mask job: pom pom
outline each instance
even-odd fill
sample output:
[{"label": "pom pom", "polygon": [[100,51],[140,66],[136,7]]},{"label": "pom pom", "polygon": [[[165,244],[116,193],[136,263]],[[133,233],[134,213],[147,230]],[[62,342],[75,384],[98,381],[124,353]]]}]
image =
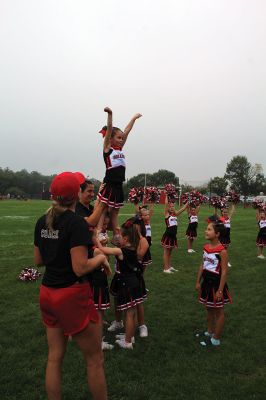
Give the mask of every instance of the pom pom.
[{"label": "pom pom", "polygon": [[212,197],[211,197],[210,201],[210,205],[213,207],[218,209],[222,209],[227,207],[226,199],[224,197],[214,196]]},{"label": "pom pom", "polygon": [[142,187],[138,187],[140,188],[132,188],[129,193],[128,198],[128,200],[130,203],[137,204],[142,202],[144,197],[144,188]]},{"label": "pom pom", "polygon": [[266,205],[262,199],[254,199],[252,203],[252,207],[255,209],[257,209],[265,211],[266,209]]},{"label": "pom pom", "polygon": [[233,202],[231,203],[236,204],[240,202],[240,196],[234,191],[229,191],[226,195],[226,200],[229,202]]},{"label": "pom pom", "polygon": [[145,198],[146,202],[151,203],[159,203],[160,199],[160,190],[156,187],[146,187],[145,190]]},{"label": "pom pom", "polygon": [[168,199],[169,202],[173,203],[178,202],[179,196],[176,187],[172,184],[166,184],[164,188],[165,191],[167,195]]},{"label": "pom pom", "polygon": [[181,197],[181,203],[186,205],[187,201],[192,208],[192,206],[196,207],[207,201],[207,197],[203,195],[199,192],[195,190],[189,193],[183,193]]},{"label": "pom pom", "polygon": [[18,277],[19,280],[28,282],[31,281],[36,281],[42,274],[37,270],[31,267],[27,268],[23,268]]}]

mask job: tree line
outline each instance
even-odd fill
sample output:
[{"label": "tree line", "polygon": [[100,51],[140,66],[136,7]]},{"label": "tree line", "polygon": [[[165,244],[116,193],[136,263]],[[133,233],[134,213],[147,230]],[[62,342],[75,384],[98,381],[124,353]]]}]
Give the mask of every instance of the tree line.
[{"label": "tree line", "polygon": [[[213,193],[218,195],[222,195],[228,190],[234,190],[238,193],[244,196],[257,195],[261,192],[266,193],[266,179],[264,175],[263,170],[260,164],[253,165],[248,161],[247,157],[238,155],[232,158],[232,160],[227,164],[224,176],[220,177],[214,177],[204,185],[194,187],[185,184],[181,185],[183,193],[195,189],[204,194]],[[15,172],[8,168],[0,168],[0,195],[5,195],[9,194],[15,197],[24,197],[49,198],[49,188],[54,175],[44,175],[36,171],[29,172],[25,169]],[[164,169],[161,169],[154,173],[141,173],[129,179],[124,186],[126,196],[130,188],[134,187],[149,186],[164,187],[164,185],[170,183],[179,186],[179,177],[176,176],[175,173]],[[97,190],[100,184],[98,180],[92,179]]]}]

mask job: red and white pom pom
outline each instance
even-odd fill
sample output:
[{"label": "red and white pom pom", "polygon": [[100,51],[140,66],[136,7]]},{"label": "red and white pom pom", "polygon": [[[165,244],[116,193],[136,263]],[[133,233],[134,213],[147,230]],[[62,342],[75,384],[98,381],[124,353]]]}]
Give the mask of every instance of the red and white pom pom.
[{"label": "red and white pom pom", "polygon": [[149,203],[159,203],[160,201],[160,190],[156,187],[146,187],[145,190],[145,201]]},{"label": "red and white pom pom", "polygon": [[254,199],[253,203],[252,201],[252,206],[254,209],[265,210],[266,210],[266,205],[262,199]]},{"label": "red and white pom pom", "polygon": [[173,203],[178,202],[179,196],[176,188],[175,185],[171,184],[166,184],[164,188],[165,191],[167,195],[168,199],[168,201]]},{"label": "red and white pom pom", "polygon": [[142,187],[138,187],[140,188],[132,188],[129,193],[128,197],[128,201],[131,203],[136,204],[141,203],[143,201],[144,193],[144,188]]},{"label": "red and white pom pom", "polygon": [[226,195],[226,200],[229,202],[233,202],[231,203],[236,204],[240,202],[240,196],[234,191],[229,191]]},{"label": "red and white pom pom", "polygon": [[39,271],[35,269],[30,267],[31,268],[23,268],[21,272],[18,277],[19,280],[23,281],[27,281],[27,282],[31,281],[35,281],[42,275]]},{"label": "red and white pom pom", "polygon": [[222,209],[227,207],[226,199],[224,197],[214,196],[210,199],[210,204],[215,208]]},{"label": "red and white pom pom", "polygon": [[199,192],[195,190],[194,191],[185,193],[182,194],[181,200],[182,204],[186,204],[188,202],[190,206],[192,206],[196,207],[207,201],[207,197],[203,195]]}]

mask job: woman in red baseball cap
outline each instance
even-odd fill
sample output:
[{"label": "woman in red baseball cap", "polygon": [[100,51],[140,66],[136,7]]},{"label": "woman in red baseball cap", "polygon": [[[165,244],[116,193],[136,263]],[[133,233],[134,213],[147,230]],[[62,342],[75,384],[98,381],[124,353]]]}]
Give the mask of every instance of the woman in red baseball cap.
[{"label": "woman in red baseball cap", "polygon": [[75,339],[83,354],[87,365],[88,382],[93,398],[99,400],[107,400],[107,394],[101,346],[102,333],[98,315],[93,302],[90,284],[82,277],[100,266],[104,265],[108,274],[110,273],[110,267],[105,255],[98,255],[88,260],[88,226],[83,218],[75,214],[75,206],[80,188],[80,181],[73,172],[65,172],[56,176],[52,182],[50,190],[53,198],[53,204],[48,210],[36,223],[34,239],[34,253],[36,265],[45,265],[45,270],[40,291],[40,306],[43,321],[46,327],[49,351],[46,372],[46,388],[48,399],[61,399],[61,369],[69,334]]}]

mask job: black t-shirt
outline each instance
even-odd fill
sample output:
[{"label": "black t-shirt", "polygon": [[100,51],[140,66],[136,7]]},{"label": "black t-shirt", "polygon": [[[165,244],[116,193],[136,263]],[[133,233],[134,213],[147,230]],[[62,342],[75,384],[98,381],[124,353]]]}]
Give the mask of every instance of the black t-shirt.
[{"label": "black t-shirt", "polygon": [[[84,218],[89,217],[93,212],[94,208],[91,204],[87,207],[82,204],[79,202],[77,202],[75,210],[76,214]],[[88,242],[87,244],[89,249],[91,249],[94,245],[93,239],[94,227],[89,225],[88,226]]]},{"label": "black t-shirt", "polygon": [[77,202],[76,205],[75,211],[77,215],[81,216],[85,218],[85,217],[89,217],[93,212],[94,208],[93,206],[89,204],[89,206],[87,207],[82,204],[83,203]]},{"label": "black t-shirt", "polygon": [[34,243],[39,249],[43,261],[46,268],[43,278],[42,283],[45,286],[58,288],[67,287],[76,282],[78,278],[73,271],[72,267],[70,249],[77,246],[88,246],[88,226],[85,220],[69,210],[67,210],[56,219],[54,225],[54,230],[50,231],[46,226],[45,221],[46,216],[44,214],[37,222],[35,228],[34,239]]}]

